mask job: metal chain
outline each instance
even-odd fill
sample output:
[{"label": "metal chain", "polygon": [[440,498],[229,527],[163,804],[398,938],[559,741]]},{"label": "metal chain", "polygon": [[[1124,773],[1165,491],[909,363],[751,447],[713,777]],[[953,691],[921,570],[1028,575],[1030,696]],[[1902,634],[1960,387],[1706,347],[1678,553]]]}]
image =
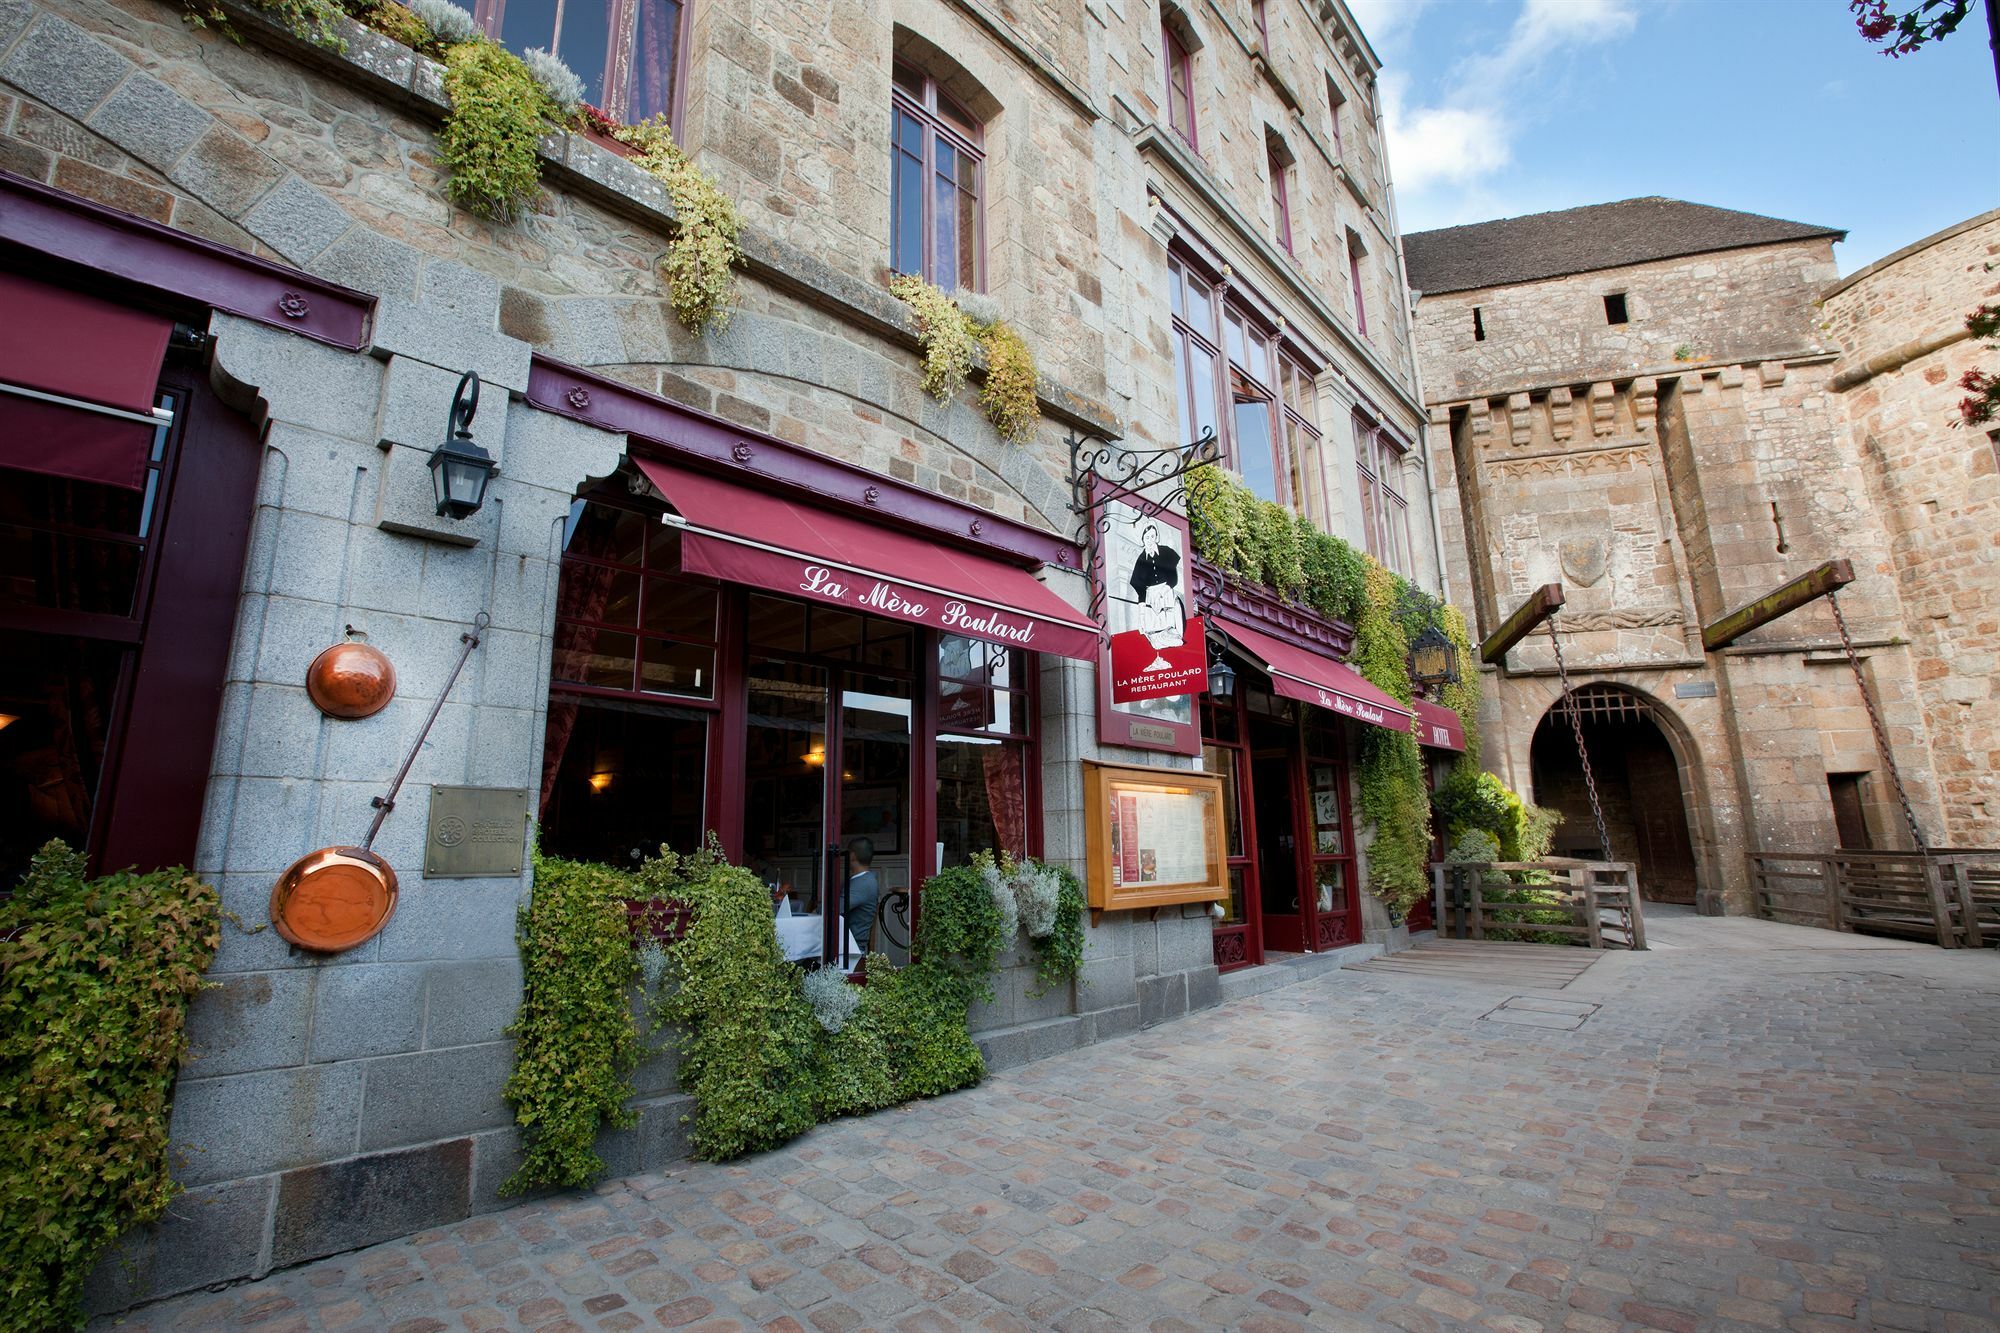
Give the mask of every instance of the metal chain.
[{"label": "metal chain", "polygon": [[1561,638],[1556,613],[1549,616],[1548,627],[1554,651],[1564,707],[1570,718],[1574,739],[1599,840],[1601,859],[1608,861],[1614,859],[1582,727],[1581,712],[1572,695],[1561,644]]},{"label": "metal chain", "polygon": [[1829,591],[1826,596],[1851,669],[1870,721],[1877,747],[1887,769],[1916,848],[1920,852],[1925,852],[1928,845],[1919,825],[1902,780],[1886,730],[1867,682],[1835,592]]}]

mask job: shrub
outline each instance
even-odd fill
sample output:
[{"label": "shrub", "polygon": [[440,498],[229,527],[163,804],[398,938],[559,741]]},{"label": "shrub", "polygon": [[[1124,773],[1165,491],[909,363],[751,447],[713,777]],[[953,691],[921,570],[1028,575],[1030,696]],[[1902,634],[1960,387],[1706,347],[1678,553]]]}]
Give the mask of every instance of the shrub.
[{"label": "shrub", "polygon": [[[854,997],[854,1012],[836,1029],[817,1032],[813,1056],[814,1115],[821,1120],[852,1114],[860,1114],[896,1103],[898,1096],[894,1061],[876,1010],[868,1006],[867,993],[875,987],[854,987],[839,971],[824,969],[807,975],[808,986],[816,977],[827,976]],[[871,978],[878,966],[884,975],[892,971],[887,959],[878,955],[869,961]]]},{"label": "shrub", "polygon": [[582,105],[586,90],[582,79],[555,54],[543,48],[530,48],[522,54],[523,62],[534,79],[555,106],[566,116],[574,114]]},{"label": "shrub", "polygon": [[861,1004],[861,990],[851,984],[845,974],[832,968],[823,968],[806,974],[803,984],[804,993],[821,1028],[829,1034],[839,1034]]},{"label": "shrub", "polygon": [[[444,88],[452,108],[438,136],[439,159],[449,174],[445,192],[454,203],[495,221],[510,221],[538,191],[540,137],[554,114],[553,104],[519,58],[490,41],[464,41],[450,47],[445,56]],[[418,15],[437,33],[429,9],[455,10],[456,6],[419,0]]]},{"label": "shrub", "polygon": [[732,201],[679,147],[664,116],[616,130],[617,137],[639,152],[638,164],[663,183],[675,211],[675,231],[660,266],[676,316],[690,331],[726,328],[735,300],[733,266],[740,258],[740,221]]},{"label": "shrub", "polygon": [[1038,377],[1035,361],[1025,342],[1009,324],[997,321],[977,327],[976,333],[986,356],[987,371],[980,395],[981,407],[1002,438],[1016,442],[1032,441],[1041,418],[1037,386]]},{"label": "shrub", "polygon": [[975,338],[973,324],[945,292],[915,275],[896,275],[888,285],[892,294],[909,305],[917,318],[923,363],[923,388],[941,403],[950,400],[962,387],[972,367]]},{"label": "shrub", "polygon": [[944,870],[925,882],[919,901],[919,916],[913,952],[918,961],[911,966],[941,970],[966,987],[968,998],[992,999],[991,979],[999,954],[1008,942],[999,898],[986,878],[987,865],[976,863]]},{"label": "shrub", "polygon": [[6,1326],[25,1329],[81,1326],[81,1286],[101,1251],[129,1227],[157,1219],[178,1189],[167,1173],[169,1115],[174,1082],[186,1054],[186,1010],[219,943],[220,905],[214,889],[179,868],[86,879],[83,857],[57,842],[44,845],[12,900],[0,901],[0,1297]]},{"label": "shrub", "polygon": [[669,974],[656,1021],[673,1029],[680,1088],[695,1099],[691,1138],[695,1156],[717,1161],[776,1146],[809,1129],[816,1119],[815,1052],[823,1032],[802,989],[798,970],[783,957],[773,926],[770,893],[751,871],[728,865],[713,837],[702,851],[683,857],[665,848],[638,871],[644,896],[682,901],[691,909],[687,933],[668,948]]},{"label": "shrub", "polygon": [[447,46],[480,41],[485,35],[472,12],[446,0],[405,0],[406,6],[423,24],[433,38],[442,45]]},{"label": "shrub", "polygon": [[519,911],[517,936],[523,967],[523,996],[517,1018],[507,1032],[517,1039],[514,1070],[503,1092],[523,1132],[524,1156],[520,1168],[501,1188],[504,1195],[532,1188],[588,1185],[606,1169],[594,1146],[601,1125],[630,1126],[637,1118],[623,1103],[633,1094],[628,1078],[642,1051],[631,1009],[631,988],[640,975],[624,900],[635,895],[632,877],[609,867],[536,856],[531,899]]},{"label": "shrub", "polygon": [[[939,1095],[976,1083],[985,1074],[984,1062],[968,1031],[967,1017],[970,988],[962,976],[925,958],[899,969],[887,965],[887,960],[877,955],[870,957],[861,1015],[880,1032],[887,1054],[895,1101]],[[927,886],[924,911],[930,907]]]}]

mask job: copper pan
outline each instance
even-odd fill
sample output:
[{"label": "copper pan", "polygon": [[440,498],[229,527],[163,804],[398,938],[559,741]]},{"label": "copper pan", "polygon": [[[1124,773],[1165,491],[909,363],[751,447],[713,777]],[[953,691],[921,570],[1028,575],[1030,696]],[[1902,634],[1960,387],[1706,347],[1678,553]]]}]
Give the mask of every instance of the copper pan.
[{"label": "copper pan", "polygon": [[396,908],[399,881],[388,861],[371,850],[373,843],[459,674],[491,620],[484,610],[475,618],[473,630],[462,635],[463,651],[386,795],[372,799],[376,813],[362,846],[327,846],[300,857],[281,875],[271,891],[270,918],[275,931],[296,947],[322,952],[338,952],[366,942],[385,927]]}]

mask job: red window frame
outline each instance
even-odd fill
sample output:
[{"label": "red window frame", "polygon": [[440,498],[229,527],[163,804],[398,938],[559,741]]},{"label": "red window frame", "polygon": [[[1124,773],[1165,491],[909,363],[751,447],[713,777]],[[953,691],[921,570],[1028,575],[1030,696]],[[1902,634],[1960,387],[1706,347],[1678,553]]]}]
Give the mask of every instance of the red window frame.
[{"label": "red window frame", "polygon": [[1277,240],[1287,253],[1295,253],[1288,193],[1288,180],[1289,168],[1273,145],[1267,145],[1267,158]]},{"label": "red window frame", "polygon": [[1199,151],[1198,127],[1195,107],[1191,53],[1186,45],[1171,27],[1163,24],[1162,31],[1168,117],[1169,126],[1182,137],[1191,149]]},{"label": "red window frame", "polygon": [[[607,40],[605,62],[599,78],[601,111],[614,120],[628,122],[646,118],[635,114],[631,102],[633,81],[636,74],[639,10],[636,0],[603,0],[606,29],[630,28],[630,36],[618,44]],[[693,0],[666,0],[675,5],[672,63],[666,74],[670,84],[664,113],[678,132],[684,110],[687,67],[688,14]],[[473,16],[486,35],[506,46],[503,36],[505,13],[508,0],[476,0]],[[537,46],[561,54],[561,33],[553,30],[541,38],[523,40],[523,48],[509,47],[517,52],[527,46]],[[567,20],[580,16],[566,14],[559,4],[555,17]],[[589,71],[577,70],[578,74],[588,78]],[[580,0],[568,0],[572,7]]]},{"label": "red window frame", "polygon": [[1363,252],[1357,241],[1350,235],[1348,242],[1348,253],[1352,294],[1358,334],[1368,337],[1368,323],[1360,259]]},{"label": "red window frame", "polygon": [[[897,273],[912,273],[948,291],[958,287],[985,291],[984,164],[983,129],[971,114],[941,90],[937,80],[910,66],[897,64],[892,81],[890,215],[890,269]],[[948,180],[954,196],[970,195],[972,217],[968,274],[964,263],[954,261],[952,274],[943,274],[938,197],[940,179]],[[914,164],[921,182],[919,268],[905,267],[911,240],[903,233],[904,164]],[[939,164],[945,155],[971,164],[971,189],[955,176],[943,177]],[[921,147],[913,154],[903,140],[906,123],[914,132]]]}]

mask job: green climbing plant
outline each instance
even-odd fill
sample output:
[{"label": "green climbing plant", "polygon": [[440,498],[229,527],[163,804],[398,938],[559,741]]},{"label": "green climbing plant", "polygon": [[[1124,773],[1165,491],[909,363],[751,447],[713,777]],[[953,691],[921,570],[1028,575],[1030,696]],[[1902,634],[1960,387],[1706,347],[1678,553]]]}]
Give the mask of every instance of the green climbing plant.
[{"label": "green climbing plant", "polygon": [[[1374,839],[1368,850],[1368,888],[1400,917],[1428,889],[1427,868],[1430,843],[1430,804],[1421,752],[1412,734],[1367,726],[1359,735],[1359,795],[1362,812],[1374,828]],[[1353,664],[1363,677],[1407,707],[1415,696],[1408,674],[1408,645],[1401,611],[1408,597],[1408,584],[1371,560],[1365,580],[1365,598],[1356,622]]]},{"label": "green climbing plant", "polygon": [[605,866],[536,855],[531,899],[518,911],[517,938],[523,969],[523,1000],[509,1034],[516,1039],[515,1068],[502,1092],[523,1132],[524,1155],[519,1169],[501,1188],[504,1195],[534,1188],[589,1185],[606,1169],[594,1146],[601,1127],[629,1127],[636,1119],[625,1103],[633,1092],[629,1079],[642,1050],[629,999],[637,973],[625,900],[636,895],[632,876]]},{"label": "green climbing plant", "polygon": [[1345,541],[1325,533],[1281,505],[1263,500],[1218,466],[1206,465],[1189,474],[1187,507],[1194,551],[1218,566],[1333,618],[1353,622],[1363,601],[1368,558]]},{"label": "green climbing plant", "polygon": [[169,1116],[175,1079],[187,1053],[186,1012],[219,945],[221,910],[215,890],[181,868],[88,878],[83,857],[58,841],[43,846],[13,896],[0,899],[0,1312],[0,1324],[21,1330],[82,1326],[82,1285],[102,1251],[131,1226],[157,1219],[178,1190],[168,1171]]},{"label": "green climbing plant", "polygon": [[1015,329],[1002,320],[980,324],[964,312],[950,294],[914,274],[898,274],[889,281],[890,292],[909,306],[917,318],[925,390],[940,402],[949,401],[964,385],[975,362],[975,348],[985,356],[986,376],[979,395],[982,409],[1003,438],[1018,442],[1031,439],[1040,421],[1037,369],[1031,351]]},{"label": "green climbing plant", "polygon": [[734,266],[741,260],[739,216],[732,200],[722,191],[713,177],[699,168],[678,145],[665,116],[614,130],[615,136],[639,152],[638,164],[662,182],[675,209],[674,233],[660,266],[676,316],[692,332],[726,328],[735,304]]}]

